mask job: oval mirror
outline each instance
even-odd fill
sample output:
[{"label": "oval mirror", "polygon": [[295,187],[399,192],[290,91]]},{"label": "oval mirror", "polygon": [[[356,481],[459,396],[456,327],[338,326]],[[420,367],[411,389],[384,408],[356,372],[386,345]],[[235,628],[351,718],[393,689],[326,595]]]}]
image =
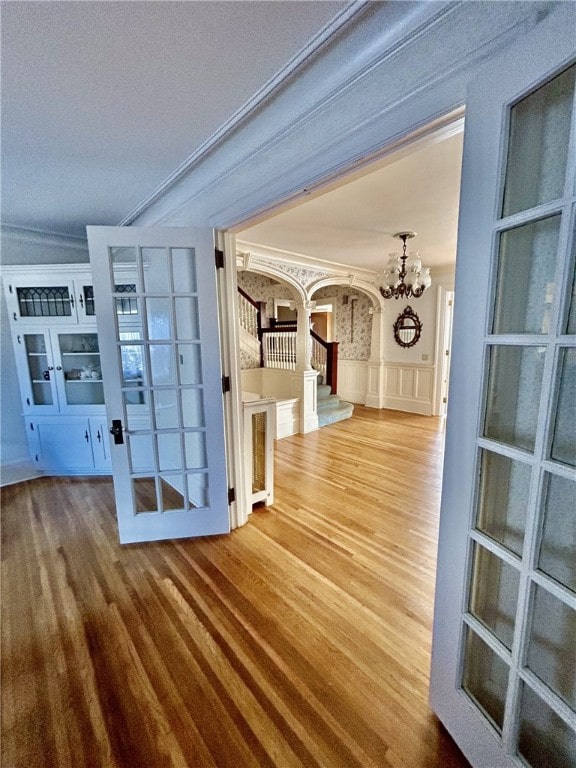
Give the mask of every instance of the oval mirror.
[{"label": "oval mirror", "polygon": [[398,345],[402,347],[410,347],[415,345],[420,338],[422,329],[422,324],[416,312],[408,305],[398,317],[394,325],[394,337]]}]

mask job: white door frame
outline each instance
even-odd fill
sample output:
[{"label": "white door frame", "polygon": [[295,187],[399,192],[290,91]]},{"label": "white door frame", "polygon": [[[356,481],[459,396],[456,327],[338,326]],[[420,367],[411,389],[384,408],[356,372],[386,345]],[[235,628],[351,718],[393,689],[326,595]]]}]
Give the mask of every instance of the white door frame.
[{"label": "white door frame", "polygon": [[235,235],[219,231],[216,234],[217,247],[224,252],[224,269],[218,270],[217,284],[220,324],[220,344],[221,364],[223,376],[230,376],[230,397],[224,400],[224,423],[226,447],[226,464],[230,487],[235,489],[234,498],[230,504],[230,525],[232,530],[247,523],[252,508],[248,506],[245,485],[245,464],[243,454],[243,432],[242,395],[240,357],[240,326],[239,322]]},{"label": "white door frame", "polygon": [[[443,397],[443,386],[444,374],[446,367],[446,348],[451,346],[451,334],[448,333],[447,323],[448,317],[448,302],[450,296],[454,297],[454,290],[439,284],[437,293],[436,312],[435,349],[435,368],[433,402],[433,408],[432,415],[437,416],[446,415],[446,410],[442,401]],[[451,356],[451,349],[448,354]]]}]

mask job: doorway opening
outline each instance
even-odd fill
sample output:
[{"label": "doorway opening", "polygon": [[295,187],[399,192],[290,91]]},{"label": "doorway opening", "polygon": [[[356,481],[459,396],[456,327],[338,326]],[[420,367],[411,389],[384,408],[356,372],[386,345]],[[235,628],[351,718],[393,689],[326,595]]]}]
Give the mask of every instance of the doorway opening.
[{"label": "doorway opening", "polygon": [[[313,190],[303,203],[292,204],[264,219],[262,215],[236,231],[237,249],[257,262],[260,274],[266,274],[267,264],[275,278],[282,269],[298,281],[308,300],[323,302],[312,307],[310,323],[328,341],[347,342],[338,359],[340,393],[346,401],[377,407],[431,415],[444,414],[449,372],[443,352],[450,340],[446,335],[445,311],[438,298],[454,291],[454,279],[464,119],[462,109],[414,137],[407,137],[404,144],[323,187]],[[421,297],[399,302],[381,299],[378,289],[383,271],[391,253],[399,253],[395,233],[410,228],[419,234],[411,243],[425,266],[431,267],[432,285]],[[394,341],[393,326],[399,312],[409,305],[418,312],[423,328],[418,344],[404,349]],[[383,363],[384,395],[370,395],[368,368],[373,359]],[[280,321],[293,321],[296,315],[289,301],[274,303],[274,317]],[[347,285],[352,298],[357,290],[371,295],[371,303],[343,305],[341,293]],[[336,307],[343,317],[354,314],[343,330]],[[329,298],[331,285],[336,288],[333,301]],[[373,332],[373,324],[380,324],[379,336]]]}]

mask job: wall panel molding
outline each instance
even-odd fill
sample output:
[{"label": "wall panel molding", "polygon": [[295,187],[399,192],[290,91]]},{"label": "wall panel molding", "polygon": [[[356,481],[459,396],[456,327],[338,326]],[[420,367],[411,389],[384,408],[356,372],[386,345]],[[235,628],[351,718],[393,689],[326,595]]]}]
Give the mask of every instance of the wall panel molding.
[{"label": "wall panel molding", "polygon": [[365,361],[359,361],[340,359],[338,361],[338,394],[342,400],[358,404],[366,404],[366,398],[368,371],[368,363]]},{"label": "wall panel molding", "polygon": [[384,403],[383,407],[426,415],[433,415],[433,399],[435,366],[413,364],[391,363],[386,363],[384,381]]}]

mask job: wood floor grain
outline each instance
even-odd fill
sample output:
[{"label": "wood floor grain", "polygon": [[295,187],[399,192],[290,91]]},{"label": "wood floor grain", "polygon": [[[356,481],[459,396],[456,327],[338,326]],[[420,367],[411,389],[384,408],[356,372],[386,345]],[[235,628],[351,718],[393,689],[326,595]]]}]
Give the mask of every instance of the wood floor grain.
[{"label": "wood floor grain", "polygon": [[468,765],[428,708],[427,697],[443,436],[441,420],[357,407],[353,418],[307,435],[288,438],[276,443],[275,505],[254,510],[248,525],[228,536],[125,546],[118,545],[111,481],[101,478],[44,478],[3,489],[2,507],[2,768],[205,768],[464,768]]}]

